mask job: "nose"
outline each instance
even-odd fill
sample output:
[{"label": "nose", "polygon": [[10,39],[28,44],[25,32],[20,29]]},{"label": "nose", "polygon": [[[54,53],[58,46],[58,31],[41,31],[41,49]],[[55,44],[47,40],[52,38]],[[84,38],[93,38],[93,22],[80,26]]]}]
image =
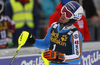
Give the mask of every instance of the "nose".
[{"label": "nose", "polygon": [[63,16],[61,17],[65,18],[65,14],[64,13],[60,15]]}]

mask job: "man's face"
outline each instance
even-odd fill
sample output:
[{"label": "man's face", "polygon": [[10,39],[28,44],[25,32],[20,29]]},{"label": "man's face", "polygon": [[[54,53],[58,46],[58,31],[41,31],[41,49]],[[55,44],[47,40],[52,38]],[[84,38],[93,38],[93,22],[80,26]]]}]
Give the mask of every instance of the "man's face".
[{"label": "man's face", "polygon": [[59,20],[60,23],[67,23],[70,19],[65,18],[65,14],[61,14],[61,16]]}]

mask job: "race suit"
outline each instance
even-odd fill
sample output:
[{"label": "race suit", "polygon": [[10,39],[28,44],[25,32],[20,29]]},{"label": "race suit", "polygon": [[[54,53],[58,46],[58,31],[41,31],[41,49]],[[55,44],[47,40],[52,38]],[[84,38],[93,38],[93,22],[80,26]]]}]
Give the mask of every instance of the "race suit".
[{"label": "race suit", "polygon": [[82,46],[83,36],[82,35],[77,28],[73,25],[67,26],[69,25],[64,26],[61,30],[60,32],[59,30],[60,26],[61,25],[57,22],[53,24],[50,28],[44,40],[36,39],[34,44],[33,45],[37,47],[42,49],[46,49],[53,50],[57,52],[63,53],[65,57],[65,61],[62,61],[65,63],[59,63],[61,64],[55,63],[50,62],[49,65],[65,65],[74,64],[78,64],[80,62],[82,54]]}]

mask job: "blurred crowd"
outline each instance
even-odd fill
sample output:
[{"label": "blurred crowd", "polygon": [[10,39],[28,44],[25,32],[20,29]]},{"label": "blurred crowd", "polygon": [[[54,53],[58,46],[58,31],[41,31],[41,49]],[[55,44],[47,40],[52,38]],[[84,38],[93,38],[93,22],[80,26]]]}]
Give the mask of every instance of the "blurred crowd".
[{"label": "blurred crowd", "polygon": [[[84,11],[84,13],[82,17],[83,18],[78,21],[76,21],[78,22],[72,25],[74,25],[80,30],[84,37],[84,41],[100,41],[100,28],[99,30],[100,26],[100,19],[99,21],[100,9],[99,5],[100,1],[98,0],[93,1],[95,0],[0,0],[0,48],[7,47],[5,48],[10,47],[14,47],[18,46],[18,38],[22,31],[28,31],[33,34],[36,38],[43,39],[46,34],[52,23],[59,21],[60,11],[62,6],[67,2],[72,1],[76,1],[80,3],[83,7]],[[24,46],[33,46],[28,44],[27,44]]]}]

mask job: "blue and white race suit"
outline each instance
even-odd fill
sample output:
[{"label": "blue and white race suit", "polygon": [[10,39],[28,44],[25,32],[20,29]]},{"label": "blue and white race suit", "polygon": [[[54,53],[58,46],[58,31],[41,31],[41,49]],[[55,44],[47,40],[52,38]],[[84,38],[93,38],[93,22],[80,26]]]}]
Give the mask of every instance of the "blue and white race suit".
[{"label": "blue and white race suit", "polygon": [[[61,64],[54,63],[50,62],[49,65],[65,65],[74,64],[78,64],[80,62],[82,54],[82,48],[83,36],[82,35],[77,28],[73,25],[67,26],[69,25],[64,26],[60,32],[59,30],[60,24],[58,23],[54,23],[49,30],[47,35],[46,36],[44,40],[36,39],[34,44],[33,45],[39,48],[43,49],[47,49],[54,50],[54,51],[63,53],[65,57],[64,64],[61,63]],[[68,64],[65,64],[66,63]]]}]

